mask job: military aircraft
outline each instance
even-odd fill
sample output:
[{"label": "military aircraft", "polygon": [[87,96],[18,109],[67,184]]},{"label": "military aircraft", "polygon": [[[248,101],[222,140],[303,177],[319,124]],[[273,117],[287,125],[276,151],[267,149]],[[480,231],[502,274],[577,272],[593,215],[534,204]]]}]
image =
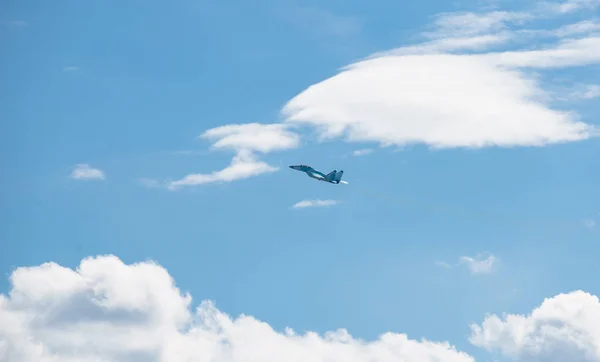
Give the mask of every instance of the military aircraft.
[{"label": "military aircraft", "polygon": [[306,165],[293,165],[288,167],[292,168],[292,169],[304,172],[310,177],[318,180],[330,183],[337,184],[342,183],[347,184],[347,182],[341,180],[344,170],[337,172],[335,169],[326,175],[322,172],[318,171],[311,167]]}]

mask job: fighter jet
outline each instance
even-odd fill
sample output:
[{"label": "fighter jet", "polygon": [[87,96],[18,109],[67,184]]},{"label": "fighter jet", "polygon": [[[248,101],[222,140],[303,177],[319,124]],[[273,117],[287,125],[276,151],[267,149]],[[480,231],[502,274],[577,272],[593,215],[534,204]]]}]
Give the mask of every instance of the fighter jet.
[{"label": "fighter jet", "polygon": [[326,175],[322,172],[318,171],[311,167],[306,165],[293,165],[289,167],[295,170],[301,171],[306,173],[310,177],[322,181],[335,184],[344,183],[348,183],[345,181],[341,181],[344,170],[337,172],[335,169]]}]

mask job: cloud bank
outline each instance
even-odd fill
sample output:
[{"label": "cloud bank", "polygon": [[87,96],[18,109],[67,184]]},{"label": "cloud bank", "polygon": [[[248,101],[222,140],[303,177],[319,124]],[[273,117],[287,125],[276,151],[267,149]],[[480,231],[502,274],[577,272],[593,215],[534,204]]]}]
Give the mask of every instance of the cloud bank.
[{"label": "cloud bank", "polygon": [[[251,316],[243,315],[234,318],[217,309],[212,301],[203,301],[193,310],[191,296],[180,291],[167,271],[155,262],[126,264],[116,257],[109,255],[85,258],[75,270],[53,263],[18,268],[10,275],[11,289],[7,295],[0,294],[0,360],[14,362],[88,362],[95,361],[148,362],[190,362],[194,361],[235,362],[263,361],[268,362],[294,361],[367,362],[475,362],[474,357],[456,350],[450,343],[410,339],[407,335],[393,332],[382,333],[377,340],[365,341],[352,336],[343,328],[320,335],[311,331],[299,336],[290,328],[277,332],[270,325]],[[576,291],[547,299],[529,315],[486,316],[481,325],[472,324],[470,340],[473,344],[516,361],[528,362],[600,361],[600,304],[597,297],[581,291]]]},{"label": "cloud bank", "polygon": [[318,207],[323,207],[336,205],[338,202],[335,200],[324,200],[316,199],[314,200],[304,200],[299,202],[294,205],[293,204],[293,208],[299,208]]},{"label": "cloud bank", "polygon": [[178,289],[167,271],[155,263],[147,262],[127,265],[113,255],[84,259],[75,271],[53,263],[14,270],[11,276],[12,288],[8,297],[0,294],[0,360],[13,362],[96,361],[153,361],[176,362],[191,361],[238,362],[262,361],[266,362],[299,361],[382,362],[403,360],[409,362],[445,361],[450,362],[474,362],[473,358],[456,350],[447,343],[413,340],[403,334],[385,333],[376,341],[365,341],[354,338],[344,329],[329,332],[322,336],[312,332],[300,336],[290,329],[281,332],[275,331],[266,323],[246,315],[233,318],[218,310],[211,301],[202,301],[196,310],[191,310],[191,297]]}]

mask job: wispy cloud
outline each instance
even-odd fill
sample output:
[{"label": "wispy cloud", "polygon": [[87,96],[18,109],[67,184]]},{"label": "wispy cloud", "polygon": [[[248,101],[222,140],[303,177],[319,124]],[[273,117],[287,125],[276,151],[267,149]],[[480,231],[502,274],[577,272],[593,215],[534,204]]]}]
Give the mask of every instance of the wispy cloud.
[{"label": "wispy cloud", "polygon": [[549,13],[553,13],[564,14],[586,10],[588,11],[596,9],[600,3],[598,0],[569,0],[562,2],[539,2],[539,10]]},{"label": "wispy cloud", "polygon": [[587,218],[583,220],[583,224],[586,228],[591,229],[593,229],[596,225],[596,220],[592,218]]},{"label": "wispy cloud", "polygon": [[600,31],[600,22],[596,21],[586,20],[580,22],[563,26],[555,30],[553,34],[559,37],[564,37],[576,35],[581,34],[592,33],[590,32]]},{"label": "wispy cloud", "polygon": [[600,97],[600,85],[587,85],[585,91],[580,96],[584,99],[591,99]]},{"label": "wispy cloud", "polygon": [[361,156],[369,154],[373,152],[373,149],[367,148],[363,149],[361,149],[353,151],[353,155],[356,156]]},{"label": "wispy cloud", "polygon": [[600,85],[592,84],[577,84],[571,87],[559,87],[553,92],[554,99],[556,100],[568,102],[587,101],[600,97]]},{"label": "wispy cloud", "polygon": [[446,262],[440,261],[433,262],[436,266],[449,269],[453,267],[453,265]]},{"label": "wispy cloud", "polygon": [[251,153],[239,152],[233,159],[229,166],[219,171],[215,171],[209,174],[190,174],[179,180],[171,182],[167,188],[174,190],[178,189],[183,186],[191,186],[208,184],[222,182],[229,182],[248,178],[254,176],[277,171],[279,168],[271,166],[266,163],[256,160]]},{"label": "wispy cloud", "polygon": [[459,260],[459,263],[467,266],[472,274],[487,274],[493,271],[494,267],[497,265],[498,259],[494,255],[490,255],[485,258],[479,255],[475,257],[462,256]]},{"label": "wispy cloud", "polygon": [[304,200],[299,202],[292,206],[294,208],[300,208],[317,207],[321,207],[332,206],[338,204],[338,201],[332,200],[324,200],[316,199],[314,200]]},{"label": "wispy cloud", "polygon": [[431,26],[434,30],[423,32],[424,37],[439,39],[456,38],[461,38],[502,33],[510,30],[509,26],[515,24],[522,24],[534,17],[531,14],[519,12],[497,11],[482,13],[463,12],[459,13],[444,13],[437,16]]},{"label": "wispy cloud", "polygon": [[77,180],[105,180],[105,176],[104,172],[98,169],[94,168],[87,164],[77,164],[70,175],[70,178]]},{"label": "wispy cloud", "polygon": [[490,254],[486,256],[483,254],[479,254],[474,257],[465,256],[461,256],[456,264],[452,264],[442,261],[436,261],[435,265],[439,267],[448,268],[448,269],[460,266],[466,266],[471,273],[475,275],[480,274],[488,274],[492,272],[499,262],[498,258]]},{"label": "wispy cloud", "polygon": [[221,170],[208,173],[198,173],[190,174],[178,180],[170,182],[167,187],[171,190],[176,190],[183,186],[194,186],[222,182],[230,182],[277,171],[279,168],[258,160],[256,153],[267,153],[277,150],[284,150],[294,148],[299,145],[299,136],[281,124],[268,124],[251,123],[247,124],[231,124],[210,129],[203,133],[199,138],[213,141],[212,150],[228,150],[235,151],[236,155],[229,166]]}]

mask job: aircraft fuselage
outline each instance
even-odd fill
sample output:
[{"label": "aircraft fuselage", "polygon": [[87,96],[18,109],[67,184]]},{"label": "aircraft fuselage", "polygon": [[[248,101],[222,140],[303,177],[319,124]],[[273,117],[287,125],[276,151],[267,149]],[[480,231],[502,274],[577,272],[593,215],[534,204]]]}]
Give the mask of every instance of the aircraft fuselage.
[{"label": "aircraft fuselage", "polygon": [[326,175],[324,173],[320,172],[309,166],[303,165],[297,165],[293,166],[289,166],[290,168],[306,173],[310,177],[322,181],[330,183],[337,184],[340,182],[343,171],[340,171],[339,176],[340,177],[336,177],[337,173],[338,174],[336,170],[332,171],[330,174]]}]

